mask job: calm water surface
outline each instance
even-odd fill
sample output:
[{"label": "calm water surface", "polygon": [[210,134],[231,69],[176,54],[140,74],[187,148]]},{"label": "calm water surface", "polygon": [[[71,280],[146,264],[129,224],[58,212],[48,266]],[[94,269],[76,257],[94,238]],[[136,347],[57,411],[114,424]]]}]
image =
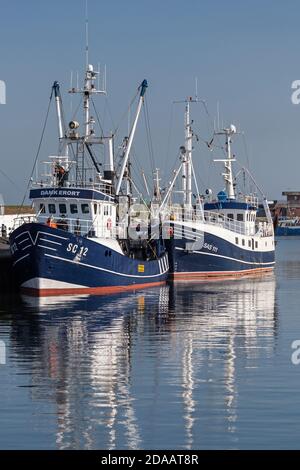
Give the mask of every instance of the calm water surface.
[{"label": "calm water surface", "polygon": [[258,279],[169,286],[108,297],[79,296],[43,299],[39,304],[33,298],[0,298],[0,338],[6,346],[6,364],[0,365],[0,448],[13,449],[154,449],[165,448],[188,449],[300,448],[300,367],[291,363],[291,342],[300,337],[300,240],[279,240],[277,247],[277,266],[275,275]]}]

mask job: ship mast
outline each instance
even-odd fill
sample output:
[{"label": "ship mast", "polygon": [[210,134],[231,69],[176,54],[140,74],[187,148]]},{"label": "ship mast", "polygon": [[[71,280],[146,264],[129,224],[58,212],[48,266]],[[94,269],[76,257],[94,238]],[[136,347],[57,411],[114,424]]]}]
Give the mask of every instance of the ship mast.
[{"label": "ship mast", "polygon": [[193,101],[192,98],[186,99],[185,116],[185,151],[182,155],[183,163],[182,176],[182,180],[183,186],[182,186],[184,198],[184,204],[187,209],[190,209],[192,206],[192,143],[193,133],[191,128],[190,113],[190,102]]},{"label": "ship mast", "polygon": [[95,84],[96,79],[97,79],[100,72],[98,71],[94,71],[94,65],[88,64],[86,69],[85,76],[84,85],[82,89],[73,87],[68,93],[75,94],[83,94],[84,124],[84,141],[91,141],[94,134],[94,119],[90,115],[90,104],[91,98],[93,94],[99,94],[106,95],[106,90],[104,89],[98,90]]},{"label": "ship mast", "polygon": [[144,101],[144,97],[146,90],[147,86],[148,88],[147,80],[143,80],[143,81],[139,88],[140,90],[140,96],[135,118],[129,135],[125,153],[123,160],[122,166],[117,185],[116,192],[116,196],[118,196],[121,188],[121,186],[127,165],[132,144],[136,129],[141,109]]},{"label": "ship mast", "polygon": [[224,159],[215,159],[214,162],[224,162],[224,173],[222,173],[223,178],[224,178],[227,197],[229,200],[233,200],[236,198],[233,180],[232,162],[236,161],[231,151],[231,145],[232,141],[231,136],[237,133],[236,127],[232,124],[227,128],[226,128],[221,131],[215,133],[215,135],[221,135],[225,136],[225,142],[226,148],[225,146],[226,158]]},{"label": "ship mast", "polygon": [[66,137],[67,133],[64,117],[63,110],[62,101],[59,84],[56,80],[53,85],[52,89],[54,93],[56,107],[57,121],[58,125],[59,147],[59,155],[62,156],[68,156],[68,146],[66,141]]},{"label": "ship mast", "polygon": [[160,185],[159,170],[157,167],[154,173],[154,200],[157,202],[161,202],[161,190]]},{"label": "ship mast", "polygon": [[192,208],[192,152],[193,148],[192,144],[193,138],[192,124],[193,122],[190,118],[190,103],[198,102],[198,99],[193,99],[192,97],[188,97],[185,101],[176,101],[173,103],[185,103],[184,125],[185,133],[185,145],[180,148],[180,157],[182,164],[182,169],[181,173],[182,177],[182,187],[181,191],[183,195],[183,203],[184,207],[188,210]]}]

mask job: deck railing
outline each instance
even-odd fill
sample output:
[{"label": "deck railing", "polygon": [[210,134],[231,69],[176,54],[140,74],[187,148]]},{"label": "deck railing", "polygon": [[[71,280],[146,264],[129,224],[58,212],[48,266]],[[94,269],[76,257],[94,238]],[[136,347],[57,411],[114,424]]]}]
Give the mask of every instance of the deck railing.
[{"label": "deck railing", "polygon": [[241,235],[250,236],[258,235],[263,236],[271,236],[273,233],[273,224],[266,222],[262,222],[238,221],[227,217],[217,212],[209,211],[198,211],[193,209],[183,210],[176,208],[173,210],[169,210],[168,217],[171,223],[173,220],[175,224],[179,222],[195,223],[196,222],[203,223],[220,227]]},{"label": "deck railing", "polygon": [[19,215],[21,216],[16,217],[13,222],[13,226],[12,230],[14,230],[21,226],[22,225],[26,223],[36,222],[36,217],[35,215],[29,216],[25,216]]},{"label": "deck railing", "polygon": [[81,236],[103,238],[127,238],[127,230],[125,224],[118,224],[114,226],[109,223],[104,224],[102,222],[95,220],[91,220],[67,217],[56,218],[51,219],[47,216],[41,214],[37,216],[23,217],[19,217],[14,220],[13,231],[25,223],[37,222],[73,233],[74,235]]},{"label": "deck railing", "polygon": [[[162,221],[164,225],[174,223],[174,236],[180,236],[181,230],[179,226],[183,225],[185,234],[189,233],[191,239],[197,239],[197,224],[212,225],[228,230],[236,234],[247,236],[258,236],[265,237],[273,235],[273,224],[266,222],[244,222],[230,219],[216,212],[205,211],[201,214],[194,211],[185,211],[183,215],[174,212],[165,215]],[[81,236],[104,238],[116,238],[125,239],[128,235],[128,226],[124,223],[118,223],[114,226],[108,222],[104,224],[102,220],[93,220],[65,217],[49,220],[49,216],[39,214],[37,218],[34,216],[21,216],[15,219],[13,230],[26,223],[39,221],[38,222],[62,229]],[[148,237],[148,230],[147,226],[142,226],[139,232],[135,233],[136,224],[132,223],[129,233],[131,238],[135,236]],[[194,227],[190,227],[184,226],[184,223],[190,223],[194,223]],[[157,230],[157,225],[152,231]]]}]

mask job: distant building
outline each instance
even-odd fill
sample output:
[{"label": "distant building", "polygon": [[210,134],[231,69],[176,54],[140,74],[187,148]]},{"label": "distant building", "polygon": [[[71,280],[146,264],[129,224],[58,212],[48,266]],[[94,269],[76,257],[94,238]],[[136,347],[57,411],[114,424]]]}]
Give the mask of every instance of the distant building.
[{"label": "distant building", "polygon": [[300,217],[300,191],[284,191],[283,190],[282,195],[287,197],[285,201],[277,201],[274,209],[278,214],[279,215],[285,217]]}]

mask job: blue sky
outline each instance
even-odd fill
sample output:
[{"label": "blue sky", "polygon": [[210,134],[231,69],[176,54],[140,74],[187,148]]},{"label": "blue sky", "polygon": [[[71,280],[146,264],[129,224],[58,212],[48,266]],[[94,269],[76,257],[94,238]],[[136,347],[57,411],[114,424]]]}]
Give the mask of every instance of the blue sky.
[{"label": "blue sky", "polygon": [[[156,166],[163,168],[163,176],[166,181],[175,161],[179,146],[183,144],[183,107],[171,105],[173,100],[182,99],[194,93],[195,77],[198,77],[198,95],[206,100],[211,116],[216,116],[216,102],[220,102],[221,117],[226,125],[232,122],[245,132],[251,169],[269,198],[279,198],[283,189],[300,189],[300,107],[291,103],[291,82],[300,78],[300,32],[299,25],[300,3],[296,1],[254,0],[248,2],[212,0],[160,1],[107,1],[89,0],[91,62],[107,65],[108,98],[114,122],[119,122],[139,83],[146,77],[149,82],[147,97]],[[0,0],[0,79],[5,80],[7,87],[7,104],[0,107],[0,167],[17,184],[18,190],[0,174],[0,190],[8,203],[17,202],[23,197],[34,159],[53,81],[58,80],[64,93],[69,87],[70,71],[82,71],[84,63],[84,0],[53,0],[49,2],[12,0],[8,2]],[[212,154],[201,144],[195,145],[194,157],[201,189],[211,186],[216,189],[221,189],[220,168],[211,164]],[[136,157],[147,172],[151,172],[143,122],[141,118],[135,145]],[[52,112],[40,160],[57,151],[55,116]],[[211,127],[201,106],[197,105],[193,110],[195,132],[205,138],[210,138]],[[236,144],[236,156],[243,165],[246,161],[243,142],[240,136]],[[126,118],[121,125],[119,139],[126,133]],[[112,127],[106,113],[103,119],[107,131]],[[71,109],[68,95],[64,101],[66,114]],[[100,113],[104,114],[104,104],[99,100]],[[169,121],[173,107],[172,127]]]}]

